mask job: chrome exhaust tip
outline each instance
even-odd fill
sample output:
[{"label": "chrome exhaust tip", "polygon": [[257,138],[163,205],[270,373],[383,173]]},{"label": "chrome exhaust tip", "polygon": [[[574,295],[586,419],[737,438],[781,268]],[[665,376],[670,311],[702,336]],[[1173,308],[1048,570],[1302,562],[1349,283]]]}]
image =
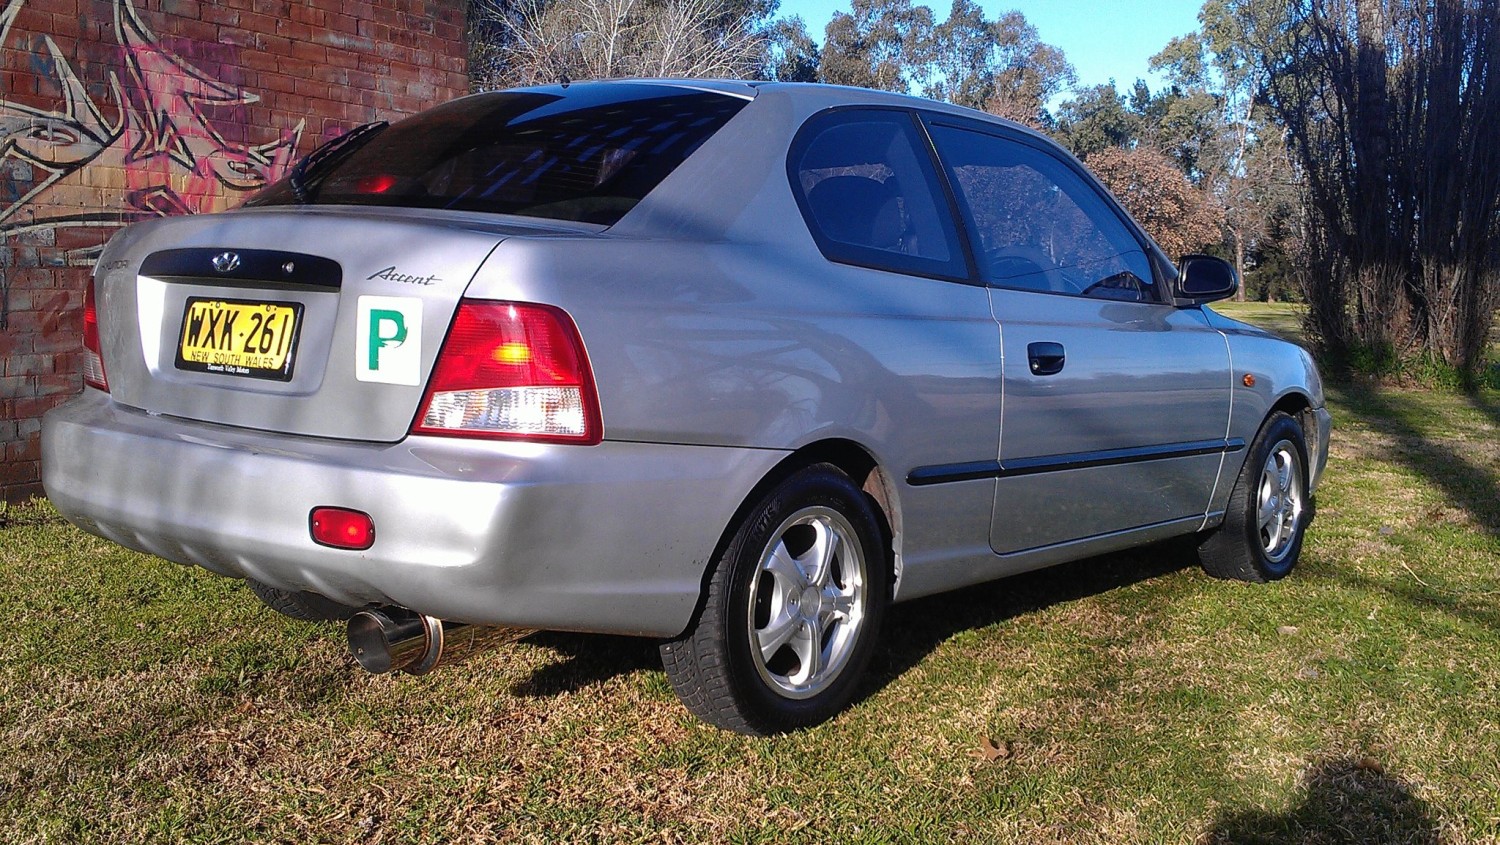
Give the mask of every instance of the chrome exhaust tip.
[{"label": "chrome exhaust tip", "polygon": [[348,620],[347,633],[350,652],[362,668],[375,674],[398,671],[421,676],[431,671],[443,660],[452,661],[476,652],[483,645],[512,642],[533,633],[534,629],[481,626],[446,621],[395,606],[360,610]]}]

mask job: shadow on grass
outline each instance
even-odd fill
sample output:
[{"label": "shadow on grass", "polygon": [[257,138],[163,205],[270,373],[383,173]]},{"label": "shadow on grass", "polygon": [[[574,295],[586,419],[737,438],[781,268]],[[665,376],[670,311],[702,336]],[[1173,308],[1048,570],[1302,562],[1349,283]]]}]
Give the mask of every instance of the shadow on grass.
[{"label": "shadow on grass", "polygon": [[540,632],[529,637],[527,642],[550,649],[560,655],[561,660],[536,668],[529,677],[512,686],[512,694],[523,697],[552,697],[577,691],[613,678],[640,670],[661,669],[656,640],[635,637],[581,634],[559,632]]},{"label": "shadow on grass", "polygon": [[1283,815],[1250,809],[1222,816],[1200,841],[1222,845],[1260,845],[1264,843],[1348,843],[1352,845],[1392,845],[1443,842],[1427,802],[1416,796],[1411,786],[1402,779],[1387,773],[1372,760],[1336,759],[1317,764],[1305,777],[1300,804]]},{"label": "shadow on grass", "polygon": [[[888,613],[875,656],[853,704],[870,697],[920,662],[943,642],[962,631],[989,626],[1027,613],[1109,591],[1198,565],[1195,548],[1187,542],[1175,541],[1140,549],[1078,561],[897,605]],[[655,670],[661,667],[656,641],[639,638],[542,632],[527,640],[560,653],[562,660],[540,667],[511,689],[517,696],[550,697],[572,692],[639,670]]]},{"label": "shadow on grass", "polygon": [[[1378,389],[1357,385],[1345,385],[1335,391],[1345,407],[1373,429],[1387,433],[1398,439],[1397,447],[1387,459],[1415,471],[1444,493],[1450,501],[1468,511],[1490,535],[1500,537],[1500,479],[1495,472],[1463,455],[1455,453],[1448,445],[1432,440],[1423,429],[1413,409],[1402,405],[1398,398]],[[1500,421],[1500,409],[1475,396],[1470,400],[1476,408]]]},{"label": "shadow on grass", "polygon": [[901,604],[891,608],[881,635],[881,642],[854,703],[867,699],[922,661],[943,642],[964,631],[986,627],[1051,607],[1104,593],[1200,565],[1194,544],[1181,539],[1122,552],[1071,562]]},{"label": "shadow on grass", "polygon": [[[1466,399],[1473,408],[1486,415],[1495,426],[1500,426],[1500,402],[1494,401],[1494,397],[1500,397],[1500,393],[1489,393],[1482,392],[1467,395]],[[1500,364],[1496,364],[1495,368],[1500,372]]]}]

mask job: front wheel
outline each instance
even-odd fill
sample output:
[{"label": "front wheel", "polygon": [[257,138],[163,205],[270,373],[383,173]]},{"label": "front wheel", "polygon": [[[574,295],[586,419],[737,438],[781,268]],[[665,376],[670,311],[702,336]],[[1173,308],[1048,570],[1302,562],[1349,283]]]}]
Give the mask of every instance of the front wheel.
[{"label": "front wheel", "polygon": [[830,718],[847,704],[870,657],[888,599],[888,561],[873,505],[846,475],[831,465],[821,464],[800,471],[783,481],[749,511],[714,566],[698,621],[680,638],[662,645],[660,651],[669,679],[689,711],[713,724],[742,733],[761,735],[807,727]]},{"label": "front wheel", "polygon": [[1297,563],[1306,528],[1313,514],[1309,482],[1307,451],[1303,430],[1293,417],[1278,411],[1268,418],[1252,445],[1229,500],[1223,525],[1204,540],[1199,549],[1203,569],[1215,577],[1261,582],[1279,579],[1288,574]]}]

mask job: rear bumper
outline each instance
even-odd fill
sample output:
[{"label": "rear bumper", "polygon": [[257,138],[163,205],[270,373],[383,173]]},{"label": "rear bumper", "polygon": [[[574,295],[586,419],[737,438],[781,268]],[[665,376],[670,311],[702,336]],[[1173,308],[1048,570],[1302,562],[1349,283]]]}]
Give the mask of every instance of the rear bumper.
[{"label": "rear bumper", "polygon": [[[288,590],[311,590],[345,604],[390,603],[458,622],[672,637],[688,626],[708,561],[742,498],[785,454],[766,450],[612,442],[590,447],[412,437],[396,444],[369,444],[278,435],[156,416],[120,406],[98,391],[86,390],[84,396],[47,414],[43,431],[43,481],[47,494],[62,513],[79,527],[125,546],[232,577],[248,577]],[[308,522],[312,507],[348,507],[372,515],[376,542],[366,551],[339,550],[312,543]]]}]

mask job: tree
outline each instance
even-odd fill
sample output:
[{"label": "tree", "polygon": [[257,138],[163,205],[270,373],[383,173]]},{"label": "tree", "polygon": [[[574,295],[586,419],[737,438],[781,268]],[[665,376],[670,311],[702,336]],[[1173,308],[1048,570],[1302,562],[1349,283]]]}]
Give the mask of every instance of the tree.
[{"label": "tree", "polygon": [[933,29],[930,48],[931,64],[924,93],[930,97],[973,108],[1032,125],[1041,125],[1048,101],[1076,79],[1061,50],[1041,41],[1036,30],[1020,12],[1007,12],[992,22],[986,19],[982,9],[970,0],[954,0],[949,17]]},{"label": "tree", "polygon": [[820,56],[821,82],[900,92],[909,92],[913,81],[925,73],[933,23],[931,10],[924,6],[912,6],[909,0],[853,0],[851,12],[835,12],[825,31],[825,40]]},{"label": "tree", "polygon": [[1194,186],[1169,156],[1148,147],[1130,149],[1107,147],[1088,156],[1084,161],[1169,256],[1176,257],[1201,250],[1221,240],[1222,211]]},{"label": "tree", "polygon": [[496,0],[476,0],[470,4],[470,28],[479,64],[470,71],[477,89],[556,82],[565,79],[598,79],[624,77],[742,77],[759,75],[767,60],[767,37],[762,23],[775,5],[769,0],[523,0],[519,4]]},{"label": "tree", "polygon": [[773,81],[788,82],[816,82],[819,77],[819,48],[807,31],[805,24],[799,15],[788,19],[780,19],[770,26],[767,37],[767,57],[765,78]]},{"label": "tree", "polygon": [[1479,372],[1500,284],[1500,148],[1493,131],[1500,114],[1500,0],[1237,0],[1231,10],[1260,57],[1267,98],[1284,127],[1304,185],[1309,266],[1310,327],[1327,350],[1340,356],[1363,351],[1389,363],[1424,355],[1443,361],[1471,381]]},{"label": "tree", "polygon": [[1062,51],[1041,41],[1034,27],[1018,12],[1007,13],[992,22],[972,0],[954,0],[949,16],[938,24],[930,7],[912,5],[910,0],[854,0],[850,13],[836,13],[826,29],[820,64],[821,81],[901,92],[920,90],[927,96],[1039,126],[1046,118],[1046,104],[1076,78]]},{"label": "tree", "polygon": [[1061,104],[1058,109],[1053,137],[1082,159],[1110,147],[1134,147],[1140,140],[1143,128],[1143,116],[1132,109],[1126,97],[1111,83],[1081,89],[1075,97]]}]

